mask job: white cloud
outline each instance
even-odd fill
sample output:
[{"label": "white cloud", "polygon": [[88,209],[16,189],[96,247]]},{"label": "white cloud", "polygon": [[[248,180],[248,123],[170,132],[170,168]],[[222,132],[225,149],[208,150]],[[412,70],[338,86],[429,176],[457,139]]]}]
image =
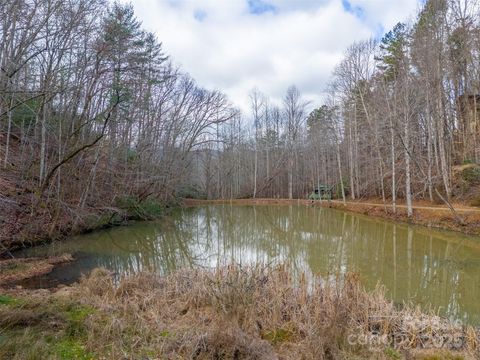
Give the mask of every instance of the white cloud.
[{"label": "white cloud", "polygon": [[[417,7],[417,0],[318,0],[132,0],[137,16],[142,22],[145,28],[156,33],[163,43],[166,53],[187,72],[191,74],[202,87],[224,91],[233,103],[248,112],[248,94],[253,87],[257,87],[274,101],[279,103],[288,86],[295,84],[305,96],[317,106],[321,103],[322,95],[334,66],[340,61],[345,50],[352,42],[373,36],[382,28],[387,30],[399,21],[405,20]],[[252,9],[258,10],[258,14],[252,13]],[[346,11],[346,5],[353,7]]]}]

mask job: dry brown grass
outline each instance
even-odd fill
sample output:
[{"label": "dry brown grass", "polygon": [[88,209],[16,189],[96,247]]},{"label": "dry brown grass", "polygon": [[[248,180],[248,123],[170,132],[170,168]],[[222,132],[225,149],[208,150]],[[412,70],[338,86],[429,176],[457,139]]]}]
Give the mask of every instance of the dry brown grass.
[{"label": "dry brown grass", "polygon": [[[460,339],[457,343],[445,342],[442,347],[452,358],[479,358],[478,335],[473,328],[456,325],[436,316],[423,314],[417,309],[406,308],[399,310],[386,300],[381,288],[369,294],[363,290],[356,276],[350,273],[334,283],[325,283],[318,279],[294,279],[283,265],[274,269],[258,267],[244,269],[234,265],[214,271],[194,270],[183,271],[164,277],[146,273],[125,278],[116,286],[107,270],[97,270],[73,289],[72,295],[83,303],[98,310],[88,317],[86,324],[87,331],[86,348],[93,353],[106,354],[108,358],[157,358],[180,359],[329,359],[362,358],[392,359],[422,355],[425,347],[435,349],[439,339],[446,339],[455,335]],[[359,339],[360,334],[376,339],[383,337],[386,343],[351,344],[352,339]],[[436,345],[427,343],[432,338],[438,339]]]},{"label": "dry brown grass", "polygon": [[385,297],[381,288],[369,293],[363,290],[356,275],[351,273],[326,283],[319,278],[293,277],[285,266],[241,268],[235,265],[211,271],[203,270],[184,270],[165,277],[149,273],[126,277],[116,283],[108,271],[99,268],[76,285],[53,292],[46,290],[30,291],[26,290],[0,295],[0,359],[247,359],[480,359],[477,330],[407,307],[398,310]]}]

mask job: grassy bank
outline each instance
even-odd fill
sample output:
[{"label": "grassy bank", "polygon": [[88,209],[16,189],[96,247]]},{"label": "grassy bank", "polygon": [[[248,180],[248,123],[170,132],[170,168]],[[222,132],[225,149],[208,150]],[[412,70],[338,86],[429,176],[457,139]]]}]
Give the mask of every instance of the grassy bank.
[{"label": "grassy bank", "polygon": [[408,218],[406,209],[404,204],[399,203],[395,213],[389,203],[385,207],[382,202],[377,199],[370,199],[358,201],[349,201],[344,204],[342,201],[335,200],[331,201],[314,201],[303,199],[231,199],[209,200],[198,200],[188,199],[183,202],[188,206],[193,206],[211,204],[254,205],[299,205],[318,206],[332,208],[394,221],[414,224],[448,230],[458,231],[467,234],[480,235],[480,208],[458,204],[454,204],[454,207],[464,223],[459,223],[455,216],[448,207],[423,201],[414,202],[413,216]]},{"label": "grassy bank", "polygon": [[247,269],[232,266],[214,271],[196,270],[181,271],[165,277],[146,273],[128,277],[115,284],[107,271],[98,269],[78,285],[53,292],[17,290],[5,291],[0,297],[0,358],[13,359],[276,359],[358,359],[365,358],[388,359],[414,358],[421,359],[479,359],[479,334],[473,328],[462,326],[408,307],[399,310],[386,300],[381,289],[368,293],[363,290],[356,275],[348,274],[333,284],[326,284],[319,279],[294,279],[284,267],[270,268],[255,267]]}]

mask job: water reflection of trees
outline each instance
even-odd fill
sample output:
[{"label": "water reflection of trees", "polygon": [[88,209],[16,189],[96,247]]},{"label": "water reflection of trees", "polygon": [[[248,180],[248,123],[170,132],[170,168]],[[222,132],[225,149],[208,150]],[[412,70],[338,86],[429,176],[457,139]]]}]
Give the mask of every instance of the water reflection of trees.
[{"label": "water reflection of trees", "polygon": [[435,307],[442,307],[444,312],[456,317],[464,317],[466,311],[472,314],[478,313],[480,308],[476,300],[480,290],[480,275],[476,266],[465,266],[471,263],[479,263],[480,252],[463,245],[461,240],[454,243],[443,237],[441,233],[371,219],[351,214],[312,207],[233,207],[225,205],[202,209],[197,213],[205,227],[200,237],[213,244],[204,250],[215,253],[219,261],[232,260],[239,262],[257,262],[288,261],[295,270],[323,274],[355,271],[360,273],[366,286],[373,289],[378,283],[385,285],[389,294],[398,302],[410,300],[422,304],[431,304]]},{"label": "water reflection of trees", "polygon": [[148,270],[164,273],[184,267],[197,266],[211,267],[230,262],[245,263],[261,262],[265,263],[288,262],[296,272],[305,271],[322,275],[352,271],[359,272],[366,287],[373,288],[379,282],[385,285],[390,295],[397,301],[411,300],[420,303],[443,307],[445,312],[456,317],[463,317],[466,311],[472,314],[480,314],[480,306],[477,302],[480,293],[480,250],[470,246],[472,239],[456,236],[451,238],[443,233],[381,221],[333,210],[301,206],[238,206],[221,205],[180,210],[159,223],[142,223],[132,226],[82,236],[81,240],[63,244],[56,250],[72,252],[72,245],[78,253],[86,253],[85,257],[76,265],[84,270],[98,266],[104,266],[120,273],[127,273]]}]

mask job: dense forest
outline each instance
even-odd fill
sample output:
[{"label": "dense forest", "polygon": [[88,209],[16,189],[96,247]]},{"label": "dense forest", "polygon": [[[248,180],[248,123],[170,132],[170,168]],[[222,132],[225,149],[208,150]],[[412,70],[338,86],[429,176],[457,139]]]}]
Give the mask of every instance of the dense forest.
[{"label": "dense forest", "polygon": [[[0,245],[9,248],[26,240],[55,237],[67,232],[93,228],[129,217],[149,218],[181,197],[220,198],[258,197],[303,198],[319,183],[334,186],[339,199],[379,198],[395,206],[397,200],[424,199],[449,203],[451,199],[473,198],[480,171],[477,165],[480,161],[480,7],[475,0],[428,0],[411,24],[398,24],[379,41],[367,40],[351,45],[336,68],[326,91],[323,105],[307,103],[294,85],[287,89],[282,103],[276,104],[257,89],[250,91],[251,112],[241,114],[220,91],[203,89],[164,52],[160,40],[153,34],[143,30],[130,5],[112,4],[102,0],[5,0],[0,5]],[[466,166],[469,183],[461,187],[454,179],[456,170],[462,165]]]},{"label": "dense forest", "polygon": [[[318,184],[336,185],[338,198],[354,199],[374,197],[395,205],[398,197],[410,204],[413,198],[447,203],[454,197],[459,200],[472,198],[477,190],[474,185],[480,178],[480,172],[476,164],[480,163],[480,128],[479,123],[480,101],[480,10],[478,2],[465,0],[428,0],[412,24],[398,24],[379,41],[368,40],[352,44],[333,73],[324,104],[308,114],[308,110],[313,104],[304,103],[296,87],[289,88],[279,108],[257,90],[251,93],[251,116],[253,120],[253,131],[241,131],[240,125],[224,127],[222,147],[212,147],[207,158],[203,160],[206,176],[205,187],[208,197],[277,197],[302,198]],[[462,171],[461,182],[455,181],[457,170]]]},{"label": "dense forest", "polygon": [[21,233],[21,240],[33,236],[49,237],[72,228],[88,228],[112,221],[116,214],[115,208],[126,208],[139,217],[146,217],[157,210],[157,204],[169,203],[188,186],[190,163],[189,154],[212,141],[212,136],[221,124],[233,119],[237,114],[223,94],[199,87],[191,77],[178,69],[163,52],[161,44],[154,35],[143,30],[134,15],[132,7],[115,3],[107,8],[107,2],[100,0],[65,1],[61,0],[8,0],[0,2],[0,139],[1,171],[0,218],[3,240]]}]

